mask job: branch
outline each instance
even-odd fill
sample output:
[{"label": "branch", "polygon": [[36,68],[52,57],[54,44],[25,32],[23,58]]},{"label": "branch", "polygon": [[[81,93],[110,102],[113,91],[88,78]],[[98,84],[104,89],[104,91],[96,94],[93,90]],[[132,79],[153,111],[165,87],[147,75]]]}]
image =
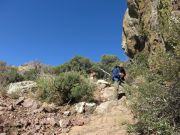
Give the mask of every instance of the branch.
[{"label": "branch", "polygon": [[98,68],[98,69],[110,76],[112,75],[103,69],[99,67]]}]

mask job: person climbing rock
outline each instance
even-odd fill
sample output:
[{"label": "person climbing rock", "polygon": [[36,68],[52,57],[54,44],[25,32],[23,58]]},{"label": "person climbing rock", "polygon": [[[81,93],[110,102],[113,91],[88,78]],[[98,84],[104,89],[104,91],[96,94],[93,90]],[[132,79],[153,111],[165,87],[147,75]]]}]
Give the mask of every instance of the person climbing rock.
[{"label": "person climbing rock", "polygon": [[126,74],[125,69],[124,69],[122,64],[118,66],[117,65],[113,68],[112,73],[112,80],[114,83],[115,91],[114,89],[113,99],[115,100],[119,99],[118,98],[119,85],[124,82]]}]

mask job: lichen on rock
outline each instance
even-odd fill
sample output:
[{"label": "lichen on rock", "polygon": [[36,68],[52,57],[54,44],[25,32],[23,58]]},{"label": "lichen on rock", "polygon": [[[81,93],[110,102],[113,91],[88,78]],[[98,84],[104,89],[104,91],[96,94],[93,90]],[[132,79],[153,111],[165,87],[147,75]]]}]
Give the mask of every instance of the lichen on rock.
[{"label": "lichen on rock", "polygon": [[[127,10],[124,17],[123,26],[123,35],[122,47],[127,55],[131,58],[132,58],[137,54],[140,52],[145,51],[147,55],[151,55],[153,53],[157,51],[169,51],[167,50],[174,49],[169,47],[168,43],[170,39],[169,37],[173,36],[175,35],[171,32],[178,31],[179,27],[175,29],[174,28],[178,26],[180,14],[180,2],[176,0],[127,0],[128,6]],[[176,46],[172,44],[171,44],[171,46]]]}]

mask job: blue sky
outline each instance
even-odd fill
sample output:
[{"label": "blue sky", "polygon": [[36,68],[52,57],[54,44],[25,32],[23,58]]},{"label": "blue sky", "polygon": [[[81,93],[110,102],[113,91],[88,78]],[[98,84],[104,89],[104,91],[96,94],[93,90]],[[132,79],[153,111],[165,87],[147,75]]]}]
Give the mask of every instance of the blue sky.
[{"label": "blue sky", "polygon": [[0,60],[3,60],[12,65],[19,65],[34,60],[38,60],[45,64],[58,65],[70,60],[74,56],[78,55],[86,57],[94,61],[99,61],[102,55],[108,54],[117,55],[122,60],[128,60],[121,48],[122,22],[124,13],[126,9],[126,0],[0,0]]}]

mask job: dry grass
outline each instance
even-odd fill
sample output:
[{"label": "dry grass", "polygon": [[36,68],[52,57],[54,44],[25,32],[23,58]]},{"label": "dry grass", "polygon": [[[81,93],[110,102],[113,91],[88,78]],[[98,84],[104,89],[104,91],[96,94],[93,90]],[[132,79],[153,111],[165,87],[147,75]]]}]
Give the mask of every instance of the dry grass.
[{"label": "dry grass", "polygon": [[0,87],[0,96],[5,97],[7,96],[7,91],[5,87],[1,86]]},{"label": "dry grass", "polygon": [[126,125],[130,123],[129,120],[129,118],[125,117],[120,117],[117,121],[119,126],[121,127],[122,126]]},{"label": "dry grass", "polygon": [[17,92],[14,92],[10,94],[8,94],[9,97],[13,99],[18,99],[21,95],[20,91],[15,91]]}]

